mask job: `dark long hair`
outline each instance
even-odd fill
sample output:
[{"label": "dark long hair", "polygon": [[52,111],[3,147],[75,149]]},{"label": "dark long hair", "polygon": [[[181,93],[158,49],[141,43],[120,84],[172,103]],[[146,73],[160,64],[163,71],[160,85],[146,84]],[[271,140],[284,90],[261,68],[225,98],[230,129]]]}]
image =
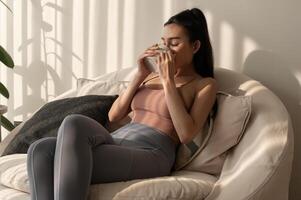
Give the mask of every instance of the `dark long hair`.
[{"label": "dark long hair", "polygon": [[[214,65],[213,52],[211,44],[208,30],[207,23],[204,13],[200,9],[196,8],[187,9],[171,17],[164,25],[165,26],[173,23],[184,27],[188,34],[189,42],[192,43],[199,39],[201,43],[200,49],[194,54],[193,60],[194,68],[197,73],[203,77],[210,77],[214,78]],[[213,106],[213,115],[215,115],[217,108],[217,99]]]},{"label": "dark long hair", "polygon": [[192,43],[198,40],[201,42],[200,48],[193,58],[194,67],[196,72],[203,77],[210,77],[214,78],[214,66],[212,46],[211,46],[206,19],[203,13],[200,9],[196,8],[191,8],[193,9],[188,9],[181,12],[171,17],[164,25],[165,26],[173,23],[184,27],[188,34],[189,40]]}]

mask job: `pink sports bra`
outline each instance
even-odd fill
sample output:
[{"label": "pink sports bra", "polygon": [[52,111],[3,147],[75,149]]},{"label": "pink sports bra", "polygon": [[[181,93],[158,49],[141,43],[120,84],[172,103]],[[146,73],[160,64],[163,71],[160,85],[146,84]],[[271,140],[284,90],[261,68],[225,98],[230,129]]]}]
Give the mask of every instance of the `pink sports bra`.
[{"label": "pink sports bra", "polygon": [[[137,90],[132,100],[131,104],[131,108],[133,112],[132,121],[130,122],[136,122],[144,124],[154,128],[160,131],[169,136],[177,143],[180,141],[174,127],[165,99],[164,89],[155,89],[149,87],[143,84],[149,80],[146,80]],[[194,78],[182,84],[179,88],[195,79]],[[150,78],[153,79],[154,77]]]}]

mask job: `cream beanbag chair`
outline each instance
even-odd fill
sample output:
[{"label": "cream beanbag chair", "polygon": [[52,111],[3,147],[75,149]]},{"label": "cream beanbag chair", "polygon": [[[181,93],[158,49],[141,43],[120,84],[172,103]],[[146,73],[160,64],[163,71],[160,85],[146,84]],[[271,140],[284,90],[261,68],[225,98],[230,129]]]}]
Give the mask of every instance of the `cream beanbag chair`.
[{"label": "cream beanbag chair", "polygon": [[[283,200],[288,199],[288,191],[293,155],[293,132],[289,115],[286,109],[277,96],[259,82],[251,79],[245,75],[229,70],[221,68],[215,68],[215,76],[219,85],[219,91],[236,96],[251,96],[251,114],[243,129],[243,135],[237,139],[238,143],[231,147],[223,157],[209,149],[209,143],[204,146],[208,149],[201,152],[182,169],[172,172],[171,176],[112,183],[91,185],[88,200],[126,199],[139,200],[150,199],[225,200],[264,199]],[[23,200],[30,199],[26,169],[26,154],[13,154],[0,157],[0,199],[15,200]],[[91,94],[118,94],[132,78],[136,68],[126,68],[88,80],[79,79],[78,87],[68,91],[54,99]],[[214,168],[214,162],[210,162],[201,156],[209,154],[215,158],[222,158],[221,167],[214,170],[221,172],[217,175],[209,174],[211,167],[207,168],[203,163],[210,163]],[[18,130],[18,126],[5,138],[0,146],[0,152]]]}]

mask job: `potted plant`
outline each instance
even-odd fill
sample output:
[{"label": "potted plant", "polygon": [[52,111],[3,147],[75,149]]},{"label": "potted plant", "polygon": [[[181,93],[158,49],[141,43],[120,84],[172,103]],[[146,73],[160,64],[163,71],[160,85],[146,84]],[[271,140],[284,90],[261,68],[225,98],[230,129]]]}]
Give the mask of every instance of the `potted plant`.
[{"label": "potted plant", "polygon": [[[14,63],[11,57],[1,45],[0,46],[0,61],[6,66],[10,68],[14,68]],[[15,127],[5,116],[1,116],[1,126],[2,126],[9,131],[10,131]],[[5,86],[0,82],[0,94],[2,95],[8,99],[9,97],[9,92]],[[0,1],[5,7],[7,7],[10,12],[12,12],[10,8],[1,0]]]}]

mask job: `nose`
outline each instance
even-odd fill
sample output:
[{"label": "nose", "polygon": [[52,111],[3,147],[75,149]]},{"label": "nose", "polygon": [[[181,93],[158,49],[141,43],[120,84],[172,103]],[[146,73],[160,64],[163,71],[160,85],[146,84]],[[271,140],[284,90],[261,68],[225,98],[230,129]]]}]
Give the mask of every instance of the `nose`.
[{"label": "nose", "polygon": [[177,52],[173,50],[171,44],[169,43],[165,43],[167,44],[162,43],[162,45],[166,47],[170,50],[172,54],[175,54]]},{"label": "nose", "polygon": [[177,52],[173,50],[172,47],[168,47],[168,49],[172,52],[170,53],[175,54]]},{"label": "nose", "polygon": [[170,43],[166,44],[166,47],[169,49],[171,49],[171,45],[169,44]]}]

